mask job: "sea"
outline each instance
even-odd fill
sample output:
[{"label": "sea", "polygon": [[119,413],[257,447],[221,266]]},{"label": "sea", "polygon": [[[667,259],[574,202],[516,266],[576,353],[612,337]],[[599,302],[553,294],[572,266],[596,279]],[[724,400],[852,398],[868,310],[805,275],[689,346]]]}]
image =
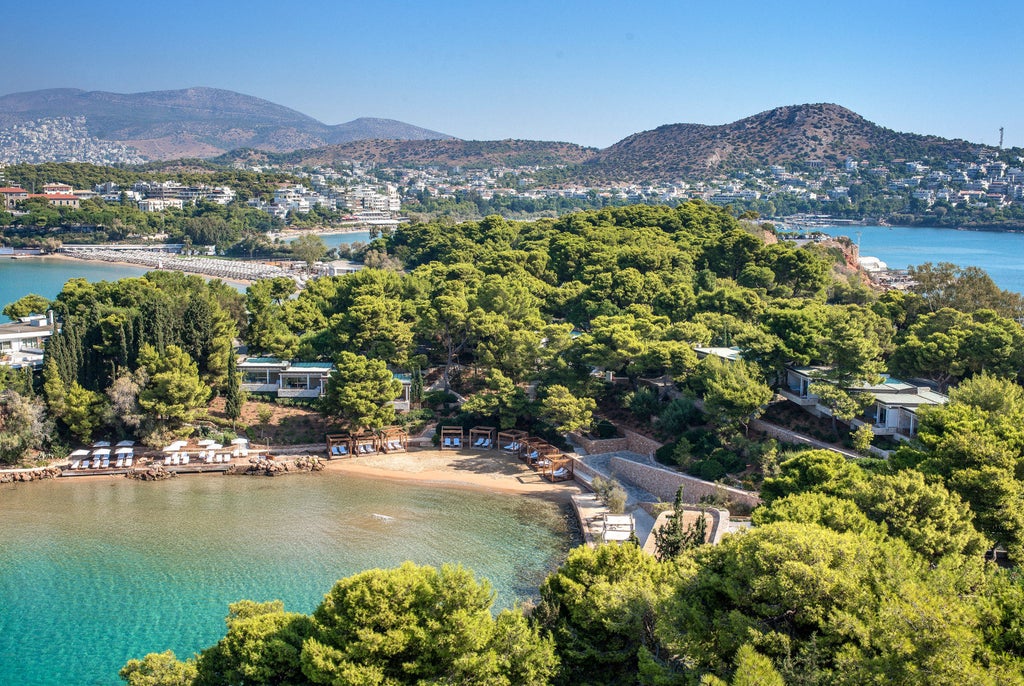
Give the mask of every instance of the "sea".
[{"label": "sea", "polygon": [[[91,282],[141,276],[151,269],[98,262],[41,257],[24,257],[16,259],[6,256],[0,256],[0,308],[32,292],[52,300],[62,290],[65,281],[79,276]],[[323,235],[322,239],[329,249],[357,242],[367,242],[371,239],[368,231]],[[0,316],[0,321],[7,321],[6,317]]]},{"label": "sea", "polygon": [[860,255],[878,257],[891,269],[900,269],[929,262],[949,262],[962,267],[973,266],[983,268],[1000,288],[1024,294],[1024,233],[997,231],[974,231],[926,227],[842,226],[812,227],[832,236],[844,235],[860,245]]},{"label": "sea", "polygon": [[183,659],[216,642],[224,633],[228,604],[241,599],[282,600],[288,610],[310,613],[338,579],[369,568],[398,566],[406,560],[429,565],[462,564],[490,581],[496,593],[496,610],[534,597],[544,577],[564,561],[571,539],[561,506],[543,499],[363,478],[332,472],[271,477],[190,475],[159,482],[142,482],[112,477],[82,477],[0,487],[0,672],[0,684],[27,686],[120,684],[116,672],[129,659],[170,649]]}]

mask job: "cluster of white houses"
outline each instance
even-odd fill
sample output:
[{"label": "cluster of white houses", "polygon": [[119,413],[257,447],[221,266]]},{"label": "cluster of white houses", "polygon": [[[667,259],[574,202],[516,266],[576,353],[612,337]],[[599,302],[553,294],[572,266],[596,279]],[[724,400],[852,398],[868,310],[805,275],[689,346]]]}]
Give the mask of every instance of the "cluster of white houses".
[{"label": "cluster of white houses", "polygon": [[[328,376],[335,365],[328,362],[314,362],[292,361],[268,357],[246,357],[238,361],[238,368],[242,376],[242,389],[250,393],[265,393],[280,398],[317,398],[325,394]],[[395,378],[402,383],[402,394],[392,402],[397,410],[404,411],[410,410],[411,375],[394,373]]]}]

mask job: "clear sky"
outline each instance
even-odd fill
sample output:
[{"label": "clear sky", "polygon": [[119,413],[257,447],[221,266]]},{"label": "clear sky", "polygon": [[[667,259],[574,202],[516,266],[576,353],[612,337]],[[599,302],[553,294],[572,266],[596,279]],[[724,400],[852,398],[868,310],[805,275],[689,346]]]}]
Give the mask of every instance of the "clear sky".
[{"label": "clear sky", "polygon": [[11,2],[4,5],[0,94],[57,87],[128,92],[207,86],[229,89],[271,100],[335,125],[362,116],[392,118],[467,139],[515,138],[568,141],[602,148],[636,132],[671,123],[724,124],[781,105],[833,101],[891,129],[997,144],[999,126],[1005,126],[1005,145],[1024,146],[1024,41],[1024,3],[828,1],[806,2],[579,1],[573,0],[369,2],[231,2],[180,0],[166,3],[51,0],[46,3]]}]

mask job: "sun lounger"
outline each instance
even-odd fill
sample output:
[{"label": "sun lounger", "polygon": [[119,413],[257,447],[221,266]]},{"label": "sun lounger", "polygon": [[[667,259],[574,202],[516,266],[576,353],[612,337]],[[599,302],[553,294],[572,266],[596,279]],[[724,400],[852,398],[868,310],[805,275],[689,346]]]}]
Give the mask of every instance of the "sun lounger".
[{"label": "sun lounger", "polygon": [[208,463],[212,463],[214,457],[214,453],[212,452],[208,452],[210,453],[207,453],[204,459],[205,463],[210,464]]},{"label": "sun lounger", "polygon": [[74,461],[70,464],[70,469],[78,469],[82,461],[79,459]]},{"label": "sun lounger", "polygon": [[460,439],[456,437],[452,439],[452,445],[455,447],[461,447],[461,439]]},{"label": "sun lounger", "polygon": [[169,454],[165,456],[163,463],[166,466],[171,464],[171,455]]},{"label": "sun lounger", "polygon": [[450,438],[445,438],[444,441],[444,447],[451,447],[452,445],[452,439]]},{"label": "sun lounger", "polygon": [[222,463],[223,461],[223,456],[219,454],[216,454],[214,458],[214,462],[217,463]]},{"label": "sun lounger", "polygon": [[488,438],[487,437],[482,445],[482,447],[486,448],[490,448],[492,444],[492,440]]},{"label": "sun lounger", "polygon": [[172,465],[179,465],[181,462],[181,457],[179,453],[174,453],[172,457]]},{"label": "sun lounger", "polygon": [[90,463],[89,459],[85,459],[80,461],[76,461],[72,466],[72,468],[76,468],[87,469]]},{"label": "sun lounger", "polygon": [[102,459],[96,456],[93,460],[93,464],[91,468],[96,469],[100,468],[102,463]]},{"label": "sun lounger", "polygon": [[189,454],[185,452],[182,456],[181,462],[184,466],[185,465],[189,464],[190,458]]},{"label": "sun lounger", "polygon": [[223,456],[223,461],[224,463],[228,463],[232,460],[232,455],[229,453],[225,453]]},{"label": "sun lounger", "polygon": [[121,469],[124,465],[124,456],[120,454],[117,458],[116,463],[116,467]]},{"label": "sun lounger", "polygon": [[125,460],[125,466],[128,467],[132,467],[133,463],[133,456],[128,454]]},{"label": "sun lounger", "polygon": [[338,446],[340,456],[341,455],[347,455],[348,451],[346,446]]}]

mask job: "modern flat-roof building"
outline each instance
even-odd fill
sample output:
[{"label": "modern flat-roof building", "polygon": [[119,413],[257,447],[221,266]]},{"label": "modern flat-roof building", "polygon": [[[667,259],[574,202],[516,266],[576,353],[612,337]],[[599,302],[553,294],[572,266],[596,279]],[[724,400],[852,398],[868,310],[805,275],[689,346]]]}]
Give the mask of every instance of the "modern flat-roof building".
[{"label": "modern flat-roof building", "polygon": [[0,324],[0,364],[16,368],[41,368],[43,363],[43,353],[45,342],[53,333],[53,319],[51,313],[46,315],[34,315],[22,318],[16,322]]},{"label": "modern flat-roof building", "polygon": [[[242,376],[242,387],[246,392],[272,394],[280,398],[316,398],[325,394],[329,374],[334,367],[330,362],[309,362],[282,360],[278,358],[264,357],[260,358],[248,357],[238,361],[238,368]],[[402,393],[393,403],[398,411],[407,411],[410,407],[411,374],[395,374],[395,378],[403,383]]]}]

